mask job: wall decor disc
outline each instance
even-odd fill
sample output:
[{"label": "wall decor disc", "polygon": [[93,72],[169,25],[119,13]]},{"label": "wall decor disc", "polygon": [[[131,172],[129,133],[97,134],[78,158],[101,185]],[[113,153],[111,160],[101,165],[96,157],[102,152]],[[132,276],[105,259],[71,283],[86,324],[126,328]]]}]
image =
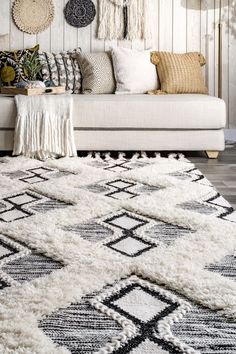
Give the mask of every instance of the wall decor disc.
[{"label": "wall decor disc", "polygon": [[45,30],[49,27],[53,20],[54,16],[54,7],[53,0],[15,0],[12,10],[13,18],[17,27],[22,31],[31,34],[36,34]]},{"label": "wall decor disc", "polygon": [[91,0],[69,0],[65,7],[64,12],[66,20],[69,24],[73,26],[78,28],[83,27],[85,27],[90,24],[93,20],[96,14],[96,10],[94,4]]}]

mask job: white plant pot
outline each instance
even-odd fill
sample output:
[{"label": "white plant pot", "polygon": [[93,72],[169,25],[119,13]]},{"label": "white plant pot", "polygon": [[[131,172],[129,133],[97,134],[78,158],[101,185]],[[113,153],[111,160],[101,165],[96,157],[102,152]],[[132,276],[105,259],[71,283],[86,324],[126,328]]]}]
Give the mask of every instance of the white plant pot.
[{"label": "white plant pot", "polygon": [[28,81],[27,86],[27,88],[44,88],[46,87],[44,83],[45,82],[39,81]]}]

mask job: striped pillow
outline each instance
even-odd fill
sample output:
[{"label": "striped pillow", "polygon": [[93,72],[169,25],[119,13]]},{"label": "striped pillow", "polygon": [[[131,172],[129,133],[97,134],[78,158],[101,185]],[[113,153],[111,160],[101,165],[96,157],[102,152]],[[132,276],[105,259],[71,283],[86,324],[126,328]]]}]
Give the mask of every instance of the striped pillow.
[{"label": "striped pillow", "polygon": [[59,53],[39,52],[39,56],[43,65],[42,73],[44,82],[48,80],[53,81],[56,86],[65,86],[66,90],[72,93],[77,94],[81,92],[81,74],[79,66],[77,60],[76,56],[80,51],[80,47],[72,51],[64,51]]}]

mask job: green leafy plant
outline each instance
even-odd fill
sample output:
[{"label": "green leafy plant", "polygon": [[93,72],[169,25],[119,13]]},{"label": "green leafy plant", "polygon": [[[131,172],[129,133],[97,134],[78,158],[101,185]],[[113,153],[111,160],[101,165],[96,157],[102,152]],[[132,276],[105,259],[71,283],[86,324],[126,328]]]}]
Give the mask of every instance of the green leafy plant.
[{"label": "green leafy plant", "polygon": [[43,66],[38,56],[38,53],[36,52],[32,52],[34,53],[27,53],[27,56],[26,54],[22,63],[22,67],[24,71],[25,76],[28,77],[29,82],[30,81],[34,81],[39,79],[42,78],[42,68]]}]

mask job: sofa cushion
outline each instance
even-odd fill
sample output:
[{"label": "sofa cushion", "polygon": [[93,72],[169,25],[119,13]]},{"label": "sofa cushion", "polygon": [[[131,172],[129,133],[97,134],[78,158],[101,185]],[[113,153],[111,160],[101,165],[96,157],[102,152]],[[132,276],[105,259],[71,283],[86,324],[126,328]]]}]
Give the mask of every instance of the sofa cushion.
[{"label": "sofa cushion", "polygon": [[29,80],[29,76],[26,70],[24,70],[23,64],[25,59],[30,55],[30,57],[33,53],[37,53],[39,49],[39,45],[34,46],[36,47],[21,50],[11,51],[0,51],[0,71],[1,83],[5,86],[12,86],[16,84],[21,81],[25,81]]},{"label": "sofa cushion", "polygon": [[110,94],[114,93],[115,89],[115,79],[114,77],[112,60],[110,52],[103,52],[99,53],[78,53],[77,58],[80,66],[82,77],[82,92],[85,94]]},{"label": "sofa cushion", "polygon": [[112,56],[114,71],[116,82],[116,94],[140,94],[145,93],[150,90],[158,89],[159,86],[157,73],[156,68],[151,62],[151,56],[150,51],[146,50],[146,51],[133,50],[128,48],[118,47],[112,49]]},{"label": "sofa cushion", "polygon": [[[225,127],[226,119],[226,107],[224,101],[215,97],[204,95],[162,95],[158,96],[142,95],[116,95],[73,95],[74,105],[73,119],[75,128],[84,129],[120,129],[124,128],[147,129],[178,129],[182,130],[217,129],[221,129]],[[16,111],[13,97],[0,96],[1,115],[0,116],[0,128],[8,127],[14,127],[14,123]]]},{"label": "sofa cushion", "polygon": [[205,59],[202,54],[196,52],[190,53],[179,54],[166,52],[152,52],[151,59],[153,64],[157,65],[157,69],[161,84],[161,91],[171,94],[196,93],[208,94],[208,90],[204,82],[204,78],[201,66],[205,65]]},{"label": "sofa cushion", "polygon": [[82,128],[134,128],[179,129],[220,129],[225,126],[226,118],[226,109],[224,101],[215,97],[203,95],[189,95],[162,95],[158,96],[142,95],[106,95],[82,96],[76,95],[74,99],[74,126]]},{"label": "sofa cushion", "polygon": [[65,86],[65,89],[71,93],[76,94],[80,93],[81,89],[81,74],[79,66],[77,62],[77,55],[80,51],[80,48],[75,48],[77,49],[65,51],[58,53],[43,52],[39,52],[39,57],[43,66],[42,70],[43,80],[46,81],[53,81],[56,86]]}]

